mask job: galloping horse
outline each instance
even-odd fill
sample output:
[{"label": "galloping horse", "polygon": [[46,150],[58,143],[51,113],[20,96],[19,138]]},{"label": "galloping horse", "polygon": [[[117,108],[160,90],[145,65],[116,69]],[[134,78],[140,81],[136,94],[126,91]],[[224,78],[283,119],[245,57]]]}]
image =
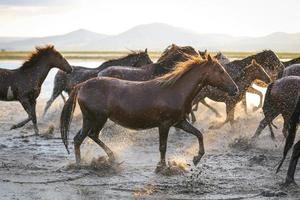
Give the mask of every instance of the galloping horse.
[{"label": "galloping horse", "polygon": [[[278,173],[285,159],[288,152],[292,147],[294,143],[298,124],[299,124],[300,110],[300,100],[299,97],[295,108],[291,116],[291,118],[289,122],[288,135],[286,139],[285,147],[284,148],[283,157],[281,161],[278,166],[276,174],[277,173]],[[300,156],[300,139],[294,146],[293,151],[289,165],[289,166],[285,182],[286,187],[287,186],[291,184],[296,184],[294,178],[296,168],[298,160]]]},{"label": "galloping horse", "polygon": [[23,126],[31,120],[33,122],[35,134],[38,134],[38,131],[36,115],[36,100],[40,93],[41,87],[51,68],[55,67],[60,69],[67,73],[71,73],[72,68],[63,56],[59,52],[55,50],[53,46],[47,46],[43,48],[37,47],[35,52],[30,56],[28,60],[24,62],[20,68],[12,70],[4,69],[0,69],[0,100],[7,101],[19,101],[22,105],[25,110],[28,114],[28,118],[21,122],[17,124],[12,126],[11,129],[19,128]]},{"label": "galloping horse", "polygon": [[[268,74],[271,77],[272,81],[277,79],[278,74],[282,73],[284,67],[278,57],[273,51],[269,50],[266,50],[261,52],[243,59],[241,60],[235,60],[225,65],[224,66],[227,71],[231,77],[235,80],[235,78],[239,77],[244,73],[243,69],[250,64],[253,59],[257,61],[264,69]],[[260,103],[258,107],[256,109],[260,108],[262,105],[263,94],[261,92],[250,86],[247,92],[248,92],[259,95],[260,97]],[[213,111],[217,116],[221,116],[219,112],[208,104],[204,100],[200,102],[203,104]],[[266,87],[266,84],[265,84],[260,81],[255,81],[254,83],[262,87]],[[196,105],[195,109],[192,110],[196,111],[198,107],[197,105]],[[246,101],[244,98],[244,104],[242,105],[246,105]],[[246,107],[244,107],[244,108],[246,112]]]},{"label": "galloping horse", "polygon": [[180,62],[188,60],[190,56],[200,56],[193,48],[188,46],[180,47],[174,44],[170,45],[172,46],[167,47],[160,57],[156,63],[151,64],[138,68],[124,67],[114,66],[99,72],[98,76],[101,77],[105,76],[106,77],[113,77],[126,80],[137,81],[144,81],[149,80],[167,73],[168,72],[173,69],[177,62]]},{"label": "galloping horse", "polygon": [[[225,124],[225,123],[230,122],[230,124],[233,124],[234,120],[234,112],[236,104],[241,101],[243,97],[244,97],[247,90],[255,80],[259,80],[268,83],[272,80],[270,78],[261,65],[260,65],[254,60],[252,60],[251,64],[247,66],[243,69],[243,74],[240,75],[240,77],[236,77],[233,79],[237,85],[239,89],[239,94],[235,96],[231,97],[222,91],[216,88],[207,86],[208,87],[203,88],[195,98],[194,100],[195,104],[204,100],[205,96],[215,101],[222,102],[226,103],[226,110],[227,116],[225,122],[217,126],[215,126],[215,128],[219,128]],[[195,117],[192,114],[193,118]],[[192,120],[195,121],[195,119]]]},{"label": "galloping horse", "polygon": [[275,139],[274,133],[272,127],[272,122],[277,116],[281,114],[284,120],[284,123],[282,131],[284,136],[286,137],[289,123],[292,114],[297,102],[298,96],[300,89],[300,76],[288,76],[277,80],[269,85],[266,92],[265,99],[263,107],[264,119],[260,121],[260,123],[256,130],[255,134],[252,138],[257,138],[261,133],[264,128],[268,125],[270,130],[272,139]]},{"label": "galloping horse", "polygon": [[193,161],[196,166],[204,154],[203,134],[190,124],[186,119],[186,114],[190,112],[192,101],[197,93],[206,85],[211,85],[222,89],[231,95],[235,95],[239,90],[231,78],[219,63],[208,56],[208,60],[200,60],[199,57],[177,64],[173,71],[155,79],[140,82],[136,81],[130,81],[107,77],[100,77],[91,79],[75,87],[64,107],[61,116],[61,134],[63,142],[68,151],[68,143],[69,127],[71,122],[72,114],[76,104],[77,98],[83,117],[83,123],[82,128],[74,138],[75,155],[77,164],[80,164],[80,145],[87,136],[96,142],[108,155],[110,160],[114,160],[114,154],[98,137],[101,130],[108,118],[118,124],[131,129],[146,129],[159,127],[159,147],[161,158],[157,168],[166,166],[165,158],[169,129],[173,126],[195,135],[198,139],[199,145],[199,150],[198,155],[194,157]]},{"label": "galloping horse", "polygon": [[103,63],[97,68],[89,68],[78,66],[73,66],[73,70],[71,74],[67,74],[61,70],[56,73],[54,81],[54,86],[51,98],[48,101],[45,107],[43,116],[47,111],[56,98],[61,95],[65,102],[65,98],[62,94],[63,91],[70,93],[73,87],[77,84],[85,81],[91,78],[96,77],[99,71],[103,70],[111,66],[123,66],[140,67],[147,64],[151,64],[152,62],[148,55],[147,50],[138,53],[134,52],[124,57],[107,61]]}]

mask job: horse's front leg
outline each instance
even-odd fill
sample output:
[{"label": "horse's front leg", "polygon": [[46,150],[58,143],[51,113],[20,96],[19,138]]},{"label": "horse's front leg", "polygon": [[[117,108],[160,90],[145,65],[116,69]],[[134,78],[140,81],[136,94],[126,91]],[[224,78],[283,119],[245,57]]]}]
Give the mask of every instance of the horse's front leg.
[{"label": "horse's front leg", "polygon": [[29,116],[28,118],[18,123],[13,125],[10,129],[11,130],[22,127],[23,126],[28,123],[31,119]]},{"label": "horse's front leg", "polygon": [[198,155],[193,157],[193,162],[195,166],[198,164],[205,152],[204,148],[203,139],[203,134],[197,129],[188,122],[185,120],[182,121],[176,125],[174,126],[181,129],[196,136],[198,139],[199,144],[199,148]]},{"label": "horse's front leg", "polygon": [[159,143],[160,157],[160,161],[157,166],[156,171],[157,172],[159,172],[160,171],[166,167],[166,162],[165,158],[167,147],[167,141],[170,127],[162,126],[160,127],[159,128]]}]

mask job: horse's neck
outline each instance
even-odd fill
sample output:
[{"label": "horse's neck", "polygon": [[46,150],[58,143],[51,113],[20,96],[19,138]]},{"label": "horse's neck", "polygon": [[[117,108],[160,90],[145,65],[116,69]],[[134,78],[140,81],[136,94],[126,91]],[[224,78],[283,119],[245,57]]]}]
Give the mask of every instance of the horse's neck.
[{"label": "horse's neck", "polygon": [[205,68],[195,67],[196,68],[192,69],[184,74],[180,79],[176,81],[172,87],[174,88],[176,92],[182,96],[186,105],[191,103],[198,93],[203,87],[207,85],[205,82],[206,77],[205,72],[201,71],[204,69],[205,71]]},{"label": "horse's neck", "polygon": [[157,76],[155,75],[155,71],[158,65],[155,63],[151,64],[148,64],[141,67],[139,68],[142,70],[146,73],[153,76]]},{"label": "horse's neck", "polygon": [[243,89],[244,90],[246,91],[250,86],[251,86],[253,81],[256,79],[253,72],[249,71],[246,71],[242,78],[237,81],[236,83],[238,87],[240,90],[241,93]]},{"label": "horse's neck", "polygon": [[154,65],[153,63],[152,72],[155,77],[163,75],[169,72],[169,71],[173,68],[169,66],[164,63],[155,63]]},{"label": "horse's neck", "polygon": [[29,69],[25,69],[24,73],[29,73],[30,76],[33,83],[38,85],[40,88],[46,78],[51,68],[48,63],[47,61],[42,60],[38,62],[34,66]]}]

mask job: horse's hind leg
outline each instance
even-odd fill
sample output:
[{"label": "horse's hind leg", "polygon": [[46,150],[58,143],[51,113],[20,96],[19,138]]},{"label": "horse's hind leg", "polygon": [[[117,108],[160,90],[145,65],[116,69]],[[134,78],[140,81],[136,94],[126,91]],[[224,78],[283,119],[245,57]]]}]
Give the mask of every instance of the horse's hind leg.
[{"label": "horse's hind leg", "polygon": [[201,159],[205,152],[204,148],[203,139],[203,134],[197,129],[188,122],[185,120],[183,120],[174,127],[176,127],[181,129],[194,135],[198,138],[199,148],[198,155],[193,158],[193,161],[194,165],[197,165]]},{"label": "horse's hind leg", "polygon": [[99,134],[100,132],[107,120],[107,118],[105,118],[99,121],[98,119],[97,121],[93,123],[93,127],[91,132],[90,132],[88,136],[101,147],[102,147],[104,151],[105,151],[108,156],[110,161],[115,161],[115,157],[113,151],[107,146],[99,139]]},{"label": "horse's hind leg", "polygon": [[204,106],[208,107],[211,111],[215,113],[216,117],[221,117],[221,114],[214,108],[208,104],[207,103],[204,99],[200,101]]},{"label": "horse's hind leg", "polygon": [[294,178],[294,176],[298,160],[300,156],[300,141],[298,141],[294,146],[292,155],[288,170],[285,184],[295,183]]},{"label": "horse's hind leg", "polygon": [[[265,117],[262,121],[261,119],[259,126],[257,128],[255,133],[252,137],[252,139],[254,139],[258,138],[264,128],[268,125],[272,126],[271,125],[271,124],[274,119],[277,115],[271,115],[273,116],[269,116]],[[272,132],[271,133],[272,135]]]},{"label": "horse's hind leg", "polygon": [[242,106],[244,110],[245,114],[248,114],[247,108],[247,104],[246,93],[242,100]]},{"label": "horse's hind leg", "polygon": [[275,140],[275,136],[274,133],[271,122],[269,125],[268,123],[268,125],[270,132],[270,136],[272,140]]},{"label": "horse's hind leg", "polygon": [[51,98],[48,100],[44,109],[43,118],[47,112],[47,111],[58,96],[61,95],[64,101],[65,104],[66,101],[63,95],[62,94],[63,89],[64,85],[60,82],[54,82],[54,86]]}]

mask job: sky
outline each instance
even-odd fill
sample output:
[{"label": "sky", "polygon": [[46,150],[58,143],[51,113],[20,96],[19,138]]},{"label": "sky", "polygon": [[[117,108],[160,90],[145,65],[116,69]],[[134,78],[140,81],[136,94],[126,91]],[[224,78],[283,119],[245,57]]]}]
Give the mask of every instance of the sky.
[{"label": "sky", "polygon": [[261,36],[276,32],[285,32],[289,33],[300,32],[300,26],[299,22],[300,16],[300,0],[190,0],[0,0],[0,36],[15,36],[19,37],[44,36],[64,34],[81,28],[104,34],[118,34],[138,25],[158,22],[188,29],[200,33],[216,33],[227,34],[235,36]]}]

